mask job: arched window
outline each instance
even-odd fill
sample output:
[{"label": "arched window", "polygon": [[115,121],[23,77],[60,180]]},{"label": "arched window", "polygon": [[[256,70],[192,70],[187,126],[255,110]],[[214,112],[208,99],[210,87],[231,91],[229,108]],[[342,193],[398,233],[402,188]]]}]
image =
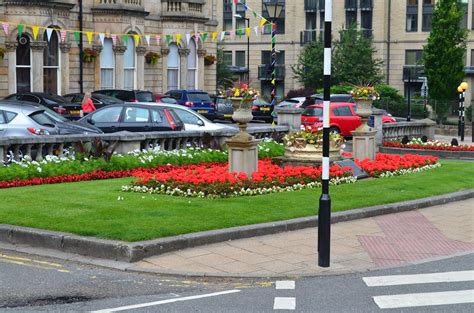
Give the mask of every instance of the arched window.
[{"label": "arched window", "polygon": [[101,89],[110,89],[114,88],[114,75],[115,63],[112,38],[105,38],[103,48],[100,54],[101,79]]},{"label": "arched window", "polygon": [[191,39],[188,47],[190,51],[189,55],[187,57],[187,65],[188,69],[187,78],[187,88],[190,89],[196,89],[197,73],[197,52],[196,45],[194,39]]},{"label": "arched window", "polygon": [[60,68],[60,63],[59,56],[60,58],[59,47],[59,39],[58,35],[56,31],[52,31],[50,39],[48,40],[47,32],[44,33],[43,40],[47,42],[47,46],[44,50],[43,59],[43,73],[44,91],[49,92],[54,94],[58,94],[60,90],[59,86],[60,82],[60,76],[59,72]]},{"label": "arched window", "polygon": [[178,89],[179,87],[179,61],[178,46],[174,43],[169,45],[169,52],[170,50],[167,60],[167,69],[168,67],[167,78],[168,88],[169,90]]},{"label": "arched window", "polygon": [[31,92],[31,57],[30,40],[27,35],[23,34],[21,37],[17,37],[18,45],[16,51],[16,92]]},{"label": "arched window", "polygon": [[135,59],[136,61],[135,52],[135,43],[134,39],[131,35],[126,45],[127,48],[124,54],[124,88],[127,89],[134,89],[135,87]]}]

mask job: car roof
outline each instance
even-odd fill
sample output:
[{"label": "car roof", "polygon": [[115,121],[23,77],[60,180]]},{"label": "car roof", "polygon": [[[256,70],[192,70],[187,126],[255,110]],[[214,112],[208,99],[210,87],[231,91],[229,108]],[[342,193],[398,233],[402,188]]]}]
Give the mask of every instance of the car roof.
[{"label": "car roof", "polygon": [[0,100],[0,109],[3,110],[10,110],[15,112],[22,111],[29,113],[44,109],[44,107],[39,105],[35,105],[30,102],[21,101],[7,100]]},{"label": "car roof", "polygon": [[[357,105],[355,103],[343,102],[331,102],[330,105],[332,107],[345,106],[350,105],[348,106],[353,106]],[[320,104],[314,104],[307,107],[309,108],[322,107],[325,105],[322,103],[318,103]]]}]

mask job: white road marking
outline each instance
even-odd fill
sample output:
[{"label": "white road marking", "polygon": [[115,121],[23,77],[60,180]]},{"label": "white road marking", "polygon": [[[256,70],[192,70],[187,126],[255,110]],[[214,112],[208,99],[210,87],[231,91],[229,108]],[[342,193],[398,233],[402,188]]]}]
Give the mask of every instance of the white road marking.
[{"label": "white road marking", "polygon": [[294,290],[295,288],[295,281],[276,281],[276,288],[277,290],[281,289],[288,290]]},{"label": "white road marking", "polygon": [[474,303],[474,290],[463,290],[459,291],[448,291],[444,292],[422,293],[404,294],[384,296],[377,296],[373,297],[376,304],[382,309],[416,307],[425,306],[446,305],[451,304]]},{"label": "white road marking", "polygon": [[432,273],[425,274],[405,275],[378,276],[374,277],[362,277],[367,286],[371,287],[376,286],[393,286],[398,285],[417,284],[432,283],[455,282],[474,281],[474,271],[458,271],[454,272]]},{"label": "white road marking", "polygon": [[275,297],[274,301],[274,305],[273,309],[276,310],[295,310],[296,306],[296,299],[293,297]]},{"label": "white road marking", "polygon": [[105,313],[136,309],[170,303],[179,302],[198,299],[211,297],[236,293],[240,292],[240,290],[228,290],[226,291],[218,292],[207,294],[191,296],[164,300],[152,302],[133,305],[114,308],[93,311],[90,313]]}]

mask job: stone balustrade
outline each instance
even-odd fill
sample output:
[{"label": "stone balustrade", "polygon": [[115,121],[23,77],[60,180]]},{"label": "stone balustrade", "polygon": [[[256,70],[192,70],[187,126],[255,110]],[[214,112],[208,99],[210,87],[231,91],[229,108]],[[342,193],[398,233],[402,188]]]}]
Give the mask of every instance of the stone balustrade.
[{"label": "stone balustrade", "polygon": [[[98,139],[109,143],[118,142],[115,150],[117,153],[124,154],[137,149],[156,148],[167,151],[190,147],[206,147],[217,148],[222,146],[226,140],[236,134],[238,130],[231,129],[207,132],[193,131],[167,132],[157,132],[137,133],[123,132],[108,134],[86,135],[67,135],[27,137],[0,137],[0,164],[11,158],[18,161],[25,155],[33,156],[37,161],[41,161],[46,155],[53,155],[62,156],[64,149],[72,146],[77,143],[83,142],[91,142]],[[267,126],[269,127],[252,127],[247,130],[254,136],[259,139],[264,138],[270,138],[277,134],[280,136],[288,132],[288,127],[277,126],[275,127]]]},{"label": "stone balustrade", "polygon": [[162,0],[162,9],[161,14],[163,18],[167,19],[180,18],[180,19],[184,17],[194,19],[209,19],[206,15],[206,2],[202,0],[185,0],[187,1],[179,0]]},{"label": "stone balustrade", "polygon": [[406,122],[388,123],[383,124],[383,140],[389,140],[400,139],[405,136],[412,137],[419,137],[426,136],[430,139],[434,139],[434,136],[436,125],[434,121],[427,119],[422,120]]}]

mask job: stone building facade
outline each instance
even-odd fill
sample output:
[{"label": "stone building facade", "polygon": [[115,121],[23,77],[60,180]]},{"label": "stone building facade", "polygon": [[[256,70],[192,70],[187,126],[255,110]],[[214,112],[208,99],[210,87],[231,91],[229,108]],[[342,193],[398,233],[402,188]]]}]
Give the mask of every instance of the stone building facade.
[{"label": "stone building facade", "polygon": [[[172,88],[201,89],[211,92],[215,91],[215,65],[205,65],[204,56],[216,54],[216,43],[209,40],[205,42],[195,39],[195,34],[215,31],[217,26],[216,7],[216,0],[149,0],[83,0],[83,32],[105,33],[104,44],[96,34],[90,44],[84,34],[84,48],[96,53],[97,57],[88,59],[83,66],[83,84],[85,92],[107,88],[145,89],[158,93],[163,93]],[[78,92],[80,88],[80,77],[79,47],[73,32],[67,32],[63,42],[59,29],[66,30],[79,30],[79,1],[71,0],[40,1],[36,0],[2,0],[0,4],[0,20],[12,23],[7,37],[1,30],[0,44],[5,50],[3,61],[0,61],[0,97],[20,91],[46,91],[59,94]],[[159,46],[153,37],[149,46],[142,36],[137,46],[133,34],[162,34]],[[165,42],[165,34],[194,34],[190,40],[171,41],[169,45]],[[145,55],[150,52],[156,53],[160,56],[156,65],[145,62]],[[40,31],[35,41],[30,25],[41,26]],[[129,40],[124,40],[122,35],[113,40],[108,34],[130,34]],[[19,38],[16,23],[25,24],[24,33]],[[44,28],[48,27],[56,29],[48,34]]]},{"label": "stone building facade", "polygon": [[[357,22],[360,28],[368,35],[373,35],[374,43],[377,52],[376,57],[384,61],[383,70],[387,83],[406,94],[410,87],[412,96],[419,95],[423,81],[422,66],[416,63],[420,60],[423,47],[426,43],[431,29],[431,21],[435,0],[333,0],[333,38],[338,37],[338,32],[351,22]],[[279,98],[283,97],[289,90],[301,87],[293,77],[291,67],[297,60],[305,44],[315,40],[324,30],[324,0],[240,0],[254,11],[265,14],[264,1],[279,1],[285,5],[285,10],[277,21],[278,31],[276,48],[279,53],[277,64],[277,89]],[[271,40],[270,33],[257,36],[252,36],[250,40],[250,82],[256,87],[260,87],[265,95],[268,91],[269,78],[264,68],[268,63]],[[232,0],[219,0],[217,3],[218,31],[245,27],[245,20],[234,16],[237,14],[250,19],[250,29],[259,25],[259,19],[253,17],[251,11],[245,11],[243,5],[233,6]],[[474,86],[473,76],[474,72],[474,8],[472,0],[466,0],[464,5],[465,13],[463,24],[469,31],[466,61],[466,79],[470,86]],[[235,73],[247,73],[246,55],[247,51],[247,43],[245,37],[234,41],[223,42],[227,63],[234,65]],[[472,87],[468,92],[467,99],[469,104],[471,97]],[[410,83],[408,83],[407,73],[411,74]]]}]

